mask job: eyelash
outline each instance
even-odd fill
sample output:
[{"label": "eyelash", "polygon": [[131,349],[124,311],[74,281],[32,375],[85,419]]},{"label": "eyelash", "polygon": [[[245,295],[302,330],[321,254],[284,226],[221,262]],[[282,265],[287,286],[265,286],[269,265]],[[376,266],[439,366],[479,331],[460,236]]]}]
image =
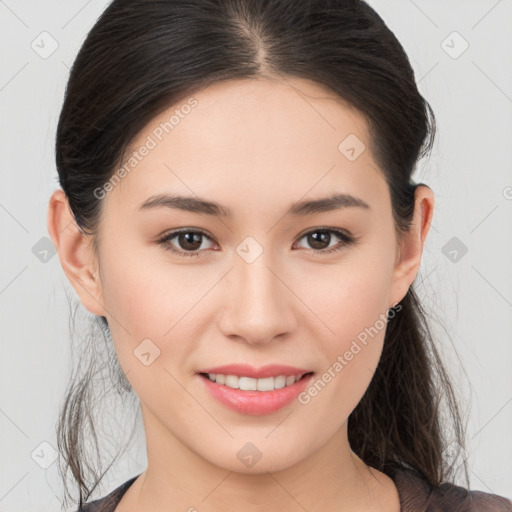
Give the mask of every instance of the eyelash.
[{"label": "eyelash", "polygon": [[[357,242],[358,238],[347,234],[343,231],[331,228],[317,228],[317,229],[309,231],[303,234],[299,239],[300,240],[308,235],[312,233],[330,233],[335,235],[342,240],[342,243],[328,249],[318,250],[312,249],[314,254],[330,254],[341,250]],[[199,256],[200,252],[194,252],[178,250],[174,248],[170,245],[170,240],[182,233],[192,233],[202,235],[210,240],[213,240],[207,233],[201,230],[185,229],[173,231],[165,235],[156,242],[163,245],[164,249],[169,251],[181,257],[195,257]]]}]

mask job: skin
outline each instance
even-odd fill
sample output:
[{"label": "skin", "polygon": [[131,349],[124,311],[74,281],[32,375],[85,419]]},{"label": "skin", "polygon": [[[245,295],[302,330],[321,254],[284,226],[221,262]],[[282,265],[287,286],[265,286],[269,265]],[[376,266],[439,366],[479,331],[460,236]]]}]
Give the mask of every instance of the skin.
[{"label": "skin", "polygon": [[[424,243],[432,220],[434,204],[433,190],[423,185],[418,186],[412,230],[400,241],[395,230],[388,187],[372,155],[367,123],[357,111],[315,83],[300,79],[280,80],[257,79],[215,84],[193,95],[199,104],[128,174],[105,197],[98,235],[99,251],[94,253],[90,238],[78,230],[62,190],[54,191],[48,209],[48,230],[58,252],[62,267],[86,309],[107,318],[120,364],[141,402],[149,465],[124,496],[116,512],[185,510],[212,511],[399,511],[399,495],[391,478],[364,464],[349,448],[346,420],[367,390],[380,357],[385,333],[383,328],[306,406],[295,401],[275,413],[260,416],[246,415],[230,410],[210,396],[197,372],[204,368],[231,363],[247,363],[257,367],[274,362],[310,369],[320,375],[348,350],[358,335],[403,298],[419,270]],[[137,212],[138,206],[151,195],[162,192],[195,195],[220,203],[235,212],[232,219],[163,208]],[[334,192],[348,193],[367,201],[371,209],[353,207],[298,217],[283,215],[291,204],[300,200],[322,198]],[[199,257],[179,257],[157,242],[160,236],[180,227],[209,232],[192,249],[177,237],[167,243],[180,252],[200,252]],[[327,255],[325,249],[344,243],[335,235],[317,246],[306,234],[328,227],[345,230],[359,241]],[[356,134],[367,148],[352,162],[337,147],[348,134]],[[250,264],[235,251],[247,236],[253,237],[264,252]],[[160,355],[147,367],[133,353],[147,337],[160,349]],[[253,467],[245,467],[236,454],[247,441],[253,443],[263,455]],[[185,101],[154,118],[131,145],[138,149],[159,124]]]}]

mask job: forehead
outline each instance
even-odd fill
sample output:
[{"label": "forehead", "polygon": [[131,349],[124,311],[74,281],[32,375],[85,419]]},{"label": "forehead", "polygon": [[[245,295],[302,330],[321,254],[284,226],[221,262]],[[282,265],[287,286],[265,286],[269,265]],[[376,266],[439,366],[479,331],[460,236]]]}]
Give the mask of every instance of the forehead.
[{"label": "forehead", "polygon": [[241,205],[279,204],[284,196],[296,200],[306,195],[318,195],[333,191],[350,193],[361,196],[364,191],[366,201],[370,202],[383,192],[384,181],[371,153],[368,127],[363,116],[338,96],[315,83],[300,78],[275,81],[263,79],[245,79],[214,84],[183,99],[152,119],[133,141],[124,159],[125,176],[111,196],[138,203],[152,194],[173,191],[179,193],[196,194],[232,204],[234,192]]}]

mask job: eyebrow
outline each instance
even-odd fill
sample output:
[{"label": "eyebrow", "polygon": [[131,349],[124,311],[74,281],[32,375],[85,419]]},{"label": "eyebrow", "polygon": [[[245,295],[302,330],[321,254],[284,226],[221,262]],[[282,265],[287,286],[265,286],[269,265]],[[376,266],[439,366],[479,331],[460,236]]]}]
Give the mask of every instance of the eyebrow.
[{"label": "eyebrow", "polygon": [[[216,202],[206,200],[196,196],[186,196],[163,194],[158,194],[150,197],[139,206],[138,210],[147,210],[162,207],[181,210],[201,214],[205,214],[228,219],[233,218],[233,212],[229,209]],[[292,204],[285,215],[300,216],[331,211],[349,207],[358,207],[366,209],[371,209],[370,205],[360,198],[348,194],[342,193],[319,199],[302,201]]]}]

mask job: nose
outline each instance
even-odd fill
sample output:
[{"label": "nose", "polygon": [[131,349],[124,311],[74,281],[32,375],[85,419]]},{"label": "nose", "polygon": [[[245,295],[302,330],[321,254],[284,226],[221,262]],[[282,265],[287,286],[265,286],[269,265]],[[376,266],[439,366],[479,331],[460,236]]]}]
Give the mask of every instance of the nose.
[{"label": "nose", "polygon": [[222,294],[223,300],[222,316],[220,322],[220,327],[224,335],[233,339],[237,338],[253,345],[266,345],[276,338],[282,339],[285,335],[293,332],[297,324],[297,316],[295,312],[300,304],[287,282],[286,273],[281,270],[280,266],[268,258],[265,251],[255,260],[250,263],[239,257],[234,258],[234,267],[224,279]]}]

